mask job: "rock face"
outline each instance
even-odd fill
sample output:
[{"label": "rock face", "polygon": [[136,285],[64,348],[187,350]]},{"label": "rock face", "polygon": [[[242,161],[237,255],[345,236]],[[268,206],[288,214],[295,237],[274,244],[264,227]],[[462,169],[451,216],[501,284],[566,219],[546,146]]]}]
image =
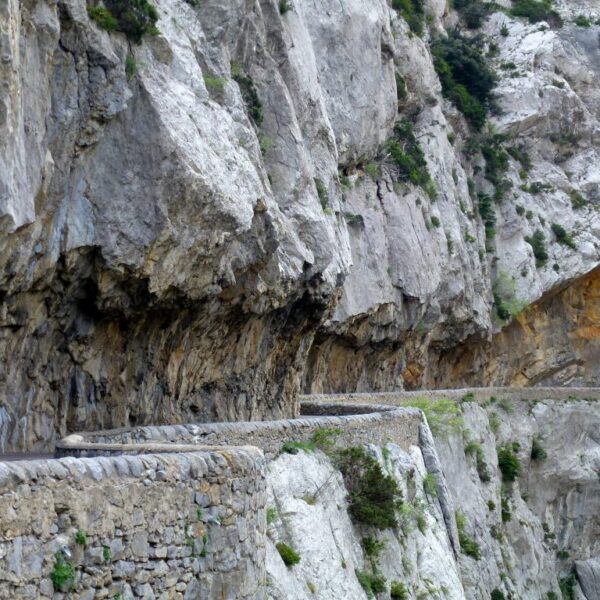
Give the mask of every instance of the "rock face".
[{"label": "rock face", "polygon": [[[492,286],[499,277],[512,282],[516,298],[532,304],[598,267],[599,197],[596,139],[599,115],[597,26],[552,30],[494,14],[483,27],[498,48],[491,60],[500,75],[497,91],[501,114],[492,118],[494,127],[528,149],[533,167],[525,181],[519,178],[520,163],[510,160],[511,197],[498,206],[495,246],[485,253],[485,233],[467,182],[474,178],[485,188],[481,164],[464,157],[470,132],[463,118],[443,96],[430,53],[431,36],[457,21],[441,1],[426,4],[429,31],[419,38],[384,0],[297,2],[287,12],[274,0],[157,1],[159,34],[134,45],[120,33],[106,33],[89,18],[84,0],[5,2],[0,3],[0,229],[0,451],[50,448],[53,439],[70,431],[163,422],[276,418],[296,415],[299,389],[332,391],[375,390],[470,382],[591,382],[597,374],[593,335],[584,349],[567,334],[534,336],[525,327],[526,347],[560,341],[551,367],[538,366],[550,345],[516,359],[499,358],[482,376],[474,366],[507,343],[494,314]],[[398,118],[410,118],[437,190],[435,201],[415,185],[399,183],[386,165],[372,169]],[[546,266],[538,268],[525,237],[543,229],[549,246]],[[557,7],[567,20],[584,11],[596,19],[597,6],[583,2]],[[555,243],[550,225],[560,223],[574,238],[575,248]],[[475,340],[477,350],[457,372],[451,361]],[[584,200],[576,210],[571,204],[574,192]],[[570,295],[574,307],[580,300],[576,285]],[[402,77],[407,84],[406,98],[398,90]],[[548,184],[535,194],[530,191],[536,182]],[[498,34],[505,21],[510,35]]]},{"label": "rock face", "polygon": [[[542,600],[565,597],[593,600],[598,597],[599,551],[597,538],[600,494],[599,412],[596,400],[519,400],[518,395],[512,400],[491,398],[481,403],[463,402],[461,423],[452,424],[440,409],[433,414],[435,447],[414,446],[405,452],[393,443],[368,448],[386,472],[398,482],[404,494],[398,528],[381,531],[352,521],[348,514],[348,493],[341,475],[323,453],[283,454],[268,467],[268,516],[267,566],[269,598],[348,598],[360,600],[370,597],[359,581],[360,573],[377,573],[385,579],[384,591],[375,597],[387,599],[393,582],[403,583],[407,599],[427,598],[488,600],[497,597]],[[499,467],[499,449],[509,448],[520,464],[520,474],[510,482]],[[282,540],[300,554],[300,563],[287,568],[275,547]],[[428,493],[432,470],[425,459],[428,452],[440,461],[437,498]],[[375,562],[366,550],[364,537],[374,537],[385,544]],[[441,498],[449,508],[449,520],[442,510]],[[561,590],[571,590],[574,595],[561,596]],[[457,523],[459,541],[453,547]]]}]

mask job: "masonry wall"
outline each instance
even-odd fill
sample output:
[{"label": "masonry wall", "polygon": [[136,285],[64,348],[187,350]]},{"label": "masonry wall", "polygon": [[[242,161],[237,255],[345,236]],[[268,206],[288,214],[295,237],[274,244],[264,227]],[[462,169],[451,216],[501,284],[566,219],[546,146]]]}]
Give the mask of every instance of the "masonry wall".
[{"label": "masonry wall", "polygon": [[[308,415],[300,418],[274,421],[175,425],[171,426],[145,426],[70,435],[57,444],[57,453],[62,456],[102,456],[124,453],[139,453],[139,444],[155,444],[156,451],[177,451],[177,444],[195,444],[210,446],[250,444],[261,448],[268,460],[277,455],[286,441],[308,441],[317,429],[329,428],[340,430],[335,443],[342,447],[371,443],[376,444],[394,443],[406,450],[411,446],[419,446],[419,427],[422,418],[421,411],[410,408],[394,408],[380,405],[358,405],[350,407],[332,403],[324,405],[306,403],[305,412],[313,412],[320,416]],[[338,412],[342,415],[333,417]]]},{"label": "masonry wall", "polygon": [[[265,579],[265,496],[264,457],[257,448],[232,448],[216,451],[192,451],[176,454],[79,458],[0,464],[0,599],[39,599],[152,598],[189,600],[237,598],[247,600],[263,597],[260,591]],[[57,573],[57,552],[74,570],[73,581],[58,591],[51,575]]]},{"label": "masonry wall", "polygon": [[419,398],[460,400],[466,397],[472,402],[488,402],[492,397],[499,401],[505,399],[513,401],[523,400],[532,401],[584,399],[600,400],[600,387],[528,387],[524,388],[506,387],[480,387],[476,388],[427,390],[408,391],[336,394],[311,394],[301,396],[301,406],[319,404],[329,405],[333,403],[354,403],[362,407],[372,403],[383,405],[402,406],[406,401]]}]

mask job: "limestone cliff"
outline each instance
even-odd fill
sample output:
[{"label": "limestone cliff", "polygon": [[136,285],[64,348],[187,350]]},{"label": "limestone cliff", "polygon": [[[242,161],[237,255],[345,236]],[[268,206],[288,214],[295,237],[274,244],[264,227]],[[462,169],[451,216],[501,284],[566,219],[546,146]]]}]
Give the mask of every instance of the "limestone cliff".
[{"label": "limestone cliff", "polygon": [[[490,397],[476,404],[467,396],[462,404],[460,422],[450,413],[434,409],[435,400],[426,411],[434,425],[435,447],[429,450],[438,454],[442,472],[434,476],[430,465],[425,466],[426,443],[403,450],[392,441],[384,447],[373,445],[368,448],[386,472],[397,481],[404,495],[397,528],[382,530],[352,520],[347,511],[352,498],[329,458],[322,453],[283,454],[269,466],[267,478],[271,519],[267,549],[268,597],[274,599],[383,599],[515,599],[540,600],[565,599],[596,600],[600,570],[597,539],[600,492],[597,400],[523,400]],[[301,560],[295,565],[286,567],[275,545],[282,541],[297,550]],[[452,525],[448,527],[441,509],[442,497],[450,506]],[[454,547],[453,524],[458,525],[458,541]],[[381,545],[374,557],[372,537]],[[517,465],[518,472],[509,472],[508,464]]]},{"label": "limestone cliff", "polygon": [[[0,3],[0,228],[0,450],[46,449],[64,432],[154,422],[274,418],[296,414],[298,390],[390,389],[469,381],[535,383],[552,380],[587,384],[597,375],[593,314],[586,333],[573,321],[562,335],[535,333],[539,313],[535,309],[500,333],[493,282],[506,282],[505,301],[542,302],[563,288],[564,302],[553,300],[557,320],[578,315],[579,288],[568,285],[598,266],[598,72],[597,24],[582,28],[571,21],[582,12],[593,21],[600,16],[593,2],[555,3],[566,24],[559,30],[496,12],[483,21],[484,49],[497,73],[497,110],[489,122],[531,163],[524,177],[522,164],[512,154],[503,177],[511,189],[496,210],[496,237],[488,248],[474,190],[492,193],[481,156],[467,153],[472,129],[443,93],[431,56],[432,41],[459,20],[443,1],[426,2],[421,37],[412,33],[403,16],[385,1],[339,0],[279,2],[272,0],[157,0],[158,32],[135,44],[122,33],[105,31],[90,17],[84,0],[5,0]],[[384,150],[403,118],[408,120],[433,184],[428,187],[399,179]],[[548,259],[538,268],[528,238],[540,230],[546,237]],[[503,351],[518,336],[527,352],[517,359]],[[560,245],[552,224],[564,228]],[[479,360],[492,362],[481,374]]]}]

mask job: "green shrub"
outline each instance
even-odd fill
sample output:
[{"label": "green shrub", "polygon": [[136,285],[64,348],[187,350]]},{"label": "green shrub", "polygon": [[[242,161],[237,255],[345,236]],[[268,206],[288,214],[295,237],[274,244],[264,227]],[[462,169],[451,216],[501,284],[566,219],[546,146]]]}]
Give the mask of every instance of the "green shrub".
[{"label": "green shrub", "polygon": [[523,17],[528,19],[530,23],[536,23],[542,21],[547,21],[552,25],[560,27],[562,24],[562,20],[558,14],[552,8],[552,0],[512,0],[512,4],[511,15],[518,17]]},{"label": "green shrub", "polygon": [[423,489],[426,494],[432,498],[436,498],[438,495],[438,491],[437,482],[436,478],[434,474],[428,472],[423,479]]},{"label": "green shrub", "polygon": [[494,205],[491,196],[481,193],[478,196],[478,210],[484,224],[485,229],[486,239],[491,241],[494,238],[495,234],[496,217]]},{"label": "green shrub", "polygon": [[435,400],[426,398],[410,398],[403,401],[403,406],[418,408],[424,413],[432,433],[435,435],[459,429],[463,422],[460,408],[454,401],[444,398]]},{"label": "green shrub", "polygon": [[55,563],[50,576],[53,584],[54,589],[58,592],[63,591],[72,587],[75,581],[75,566],[73,562],[69,561],[65,561],[64,556],[59,551],[55,555]]},{"label": "green shrub", "polygon": [[365,172],[371,179],[375,181],[380,178],[380,170],[379,166],[375,163],[367,163],[364,167]]},{"label": "green shrub", "polygon": [[461,552],[479,561],[481,557],[479,544],[470,537],[466,532],[466,519],[460,511],[456,511],[456,522],[458,531],[460,548],[461,548]]},{"label": "green shrub", "polygon": [[508,170],[509,162],[509,154],[502,148],[501,143],[503,140],[503,136],[488,136],[481,145],[481,151],[485,161],[485,177],[496,186],[500,185],[502,181],[502,175]]},{"label": "green shrub", "polygon": [[590,19],[584,15],[579,15],[573,20],[574,24],[580,27],[584,27],[586,28],[591,27],[592,23]]},{"label": "green shrub", "polygon": [[479,478],[484,483],[490,482],[491,478],[481,444],[472,440],[467,442],[464,448],[465,454],[468,455],[475,456],[476,462],[476,468]]},{"label": "green shrub", "polygon": [[262,104],[258,95],[258,92],[251,77],[245,74],[237,64],[233,63],[231,66],[231,71],[232,77],[238,85],[248,113],[251,119],[257,127],[260,127],[264,118]]},{"label": "green shrub", "polygon": [[567,246],[572,249],[576,249],[576,245],[570,234],[559,224],[554,223],[550,226],[558,242],[562,244]]},{"label": "green shrub", "polygon": [[523,239],[532,247],[533,253],[536,260],[536,266],[539,267],[543,266],[546,262],[548,258],[548,254],[545,247],[545,237],[542,231],[536,230],[532,236],[527,236]]},{"label": "green shrub", "polygon": [[546,600],[559,600],[558,597],[558,595],[553,591],[549,591],[546,595]]},{"label": "green shrub", "polygon": [[493,511],[496,509],[496,505],[494,501],[490,499],[487,503],[488,509],[488,510],[492,512]]},{"label": "green shrub", "polygon": [[496,77],[487,64],[483,55],[481,39],[477,37],[470,39],[463,37],[457,32],[451,32],[446,39],[440,38],[433,42],[432,49],[435,67],[441,82],[443,95],[453,102],[471,124],[477,129],[481,129],[485,121],[492,89],[496,81]]},{"label": "green shrub", "polygon": [[121,31],[133,42],[139,44],[145,34],[156,35],[158,31],[156,26],[159,16],[155,7],[146,0],[104,0],[105,7],[98,5],[88,5],[88,14],[100,27],[109,31]]},{"label": "green shrub", "polygon": [[532,442],[531,451],[530,455],[532,460],[545,460],[547,457],[547,453],[543,446],[542,447],[541,441],[538,436],[534,436]]},{"label": "green shrub", "polygon": [[398,101],[402,101],[406,99],[407,95],[407,91],[405,79],[403,77],[400,73],[396,71],[395,73],[395,77],[397,92],[397,97]]},{"label": "green shrub", "polygon": [[209,75],[210,74],[204,74],[204,82],[207,89],[212,95],[222,95],[225,85],[225,80],[221,78]]},{"label": "green shrub", "polygon": [[301,559],[300,555],[292,548],[283,542],[276,543],[276,547],[285,565],[289,567],[293,566],[299,563]]},{"label": "green shrub", "polygon": [[118,21],[106,7],[97,5],[97,6],[88,5],[87,10],[89,17],[101,28],[107,31],[116,31],[118,27]]},{"label": "green shrub", "polygon": [[301,451],[308,452],[313,452],[316,447],[313,441],[301,442],[303,441],[286,441],[282,446],[280,450],[280,454],[286,453],[291,454],[297,454]]},{"label": "green shrub", "polygon": [[570,193],[571,204],[574,209],[578,209],[582,208],[588,204],[586,200],[581,193],[573,189]]},{"label": "green shrub", "polygon": [[279,11],[282,16],[293,9],[293,7],[292,3],[287,0],[280,0],[279,3]]},{"label": "green shrub", "polygon": [[403,181],[408,181],[425,189],[431,184],[431,179],[423,151],[414,134],[413,126],[407,119],[403,119],[395,125],[393,136],[387,143],[386,148],[394,162],[397,169],[397,177]]},{"label": "green shrub", "polygon": [[518,298],[516,294],[516,281],[508,275],[505,271],[499,270],[495,281],[492,288],[495,306],[497,315],[501,320],[505,321],[515,316],[523,311],[527,307],[527,302]]},{"label": "green shrub", "polygon": [[490,13],[491,4],[487,4],[478,0],[453,0],[453,6],[459,13],[462,20],[468,29],[476,29],[480,28],[485,18]]},{"label": "green shrub", "polygon": [[405,584],[399,581],[392,581],[390,591],[390,598],[393,600],[409,600],[409,594]]},{"label": "green shrub", "polygon": [[344,431],[340,428],[322,428],[315,430],[311,438],[312,443],[319,449],[327,453],[331,452],[335,446],[336,438],[340,436]]},{"label": "green shrub", "polygon": [[346,487],[349,493],[349,514],[356,522],[372,526],[378,529],[393,528],[397,526],[396,510],[401,504],[401,492],[396,481],[390,476],[384,474],[378,462],[361,447],[350,447],[339,452],[337,458],[337,464],[343,476]]},{"label": "green shrub", "polygon": [[553,191],[553,187],[549,184],[546,184],[542,182],[536,181],[537,182],[532,182],[529,186],[525,185],[520,187],[522,190],[527,192],[533,195],[536,195],[543,192],[548,192]]},{"label": "green shrub", "polygon": [[503,523],[510,522],[512,518],[512,515],[509,498],[505,495],[502,495],[501,500],[501,519]]},{"label": "green shrub", "polygon": [[76,544],[83,546],[85,546],[87,542],[87,537],[86,532],[81,529],[76,532],[75,536],[75,540]]},{"label": "green shrub", "polygon": [[132,79],[135,75],[137,71],[137,66],[135,60],[131,54],[128,54],[126,58],[125,65],[125,70],[126,76],[128,80]]},{"label": "green shrub", "polygon": [[355,573],[358,580],[368,597],[370,599],[374,598],[375,594],[381,593],[386,590],[386,580],[382,575],[373,573],[362,572],[357,570]]},{"label": "green shrub", "polygon": [[323,181],[319,178],[314,178],[314,182],[319,200],[324,211],[328,208],[329,204],[329,199],[327,189]]},{"label": "green shrub", "polygon": [[561,578],[559,581],[559,585],[563,600],[575,600],[576,596],[576,591],[575,589],[577,582],[574,572],[569,575],[569,576]]},{"label": "green shrub", "polygon": [[504,593],[497,588],[495,588],[491,593],[491,597],[490,595],[491,600],[506,600],[505,597]]},{"label": "green shrub", "polygon": [[521,473],[521,467],[520,462],[514,451],[514,449],[511,445],[507,445],[498,449],[498,465],[501,472],[503,481],[508,482],[514,482]]},{"label": "green shrub", "polygon": [[509,30],[507,25],[504,21],[501,27],[500,32],[500,33],[502,37],[508,37],[509,35]]},{"label": "green shrub", "polygon": [[434,216],[431,216],[430,221],[432,226],[436,228],[439,228],[441,224],[441,223],[438,217]]},{"label": "green shrub", "polygon": [[110,548],[106,546],[104,546],[102,555],[105,562],[109,562],[112,558],[112,552]]},{"label": "green shrub", "polygon": [[370,560],[373,563],[377,563],[379,559],[381,552],[385,546],[385,540],[380,541],[370,536],[367,536],[362,539],[362,544],[365,554]]},{"label": "green shrub", "polygon": [[424,26],[424,4],[423,0],[392,0],[392,7],[402,16],[409,26],[412,32],[420,36],[423,32]]},{"label": "green shrub", "polygon": [[273,507],[267,507],[266,512],[266,519],[267,525],[269,525],[275,522],[277,518],[278,514],[277,508]]},{"label": "green shrub", "polygon": [[518,161],[526,174],[532,169],[532,163],[531,159],[529,155],[523,146],[511,146],[506,149],[511,157]]}]

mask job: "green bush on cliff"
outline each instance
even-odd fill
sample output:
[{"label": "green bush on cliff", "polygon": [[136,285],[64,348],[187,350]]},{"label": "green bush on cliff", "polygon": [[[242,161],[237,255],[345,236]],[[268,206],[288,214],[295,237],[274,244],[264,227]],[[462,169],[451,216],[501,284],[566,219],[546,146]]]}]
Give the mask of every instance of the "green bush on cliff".
[{"label": "green bush on cliff", "polygon": [[396,511],[402,503],[401,492],[394,478],[384,474],[378,462],[361,447],[351,447],[338,452],[336,459],[337,465],[343,476],[345,485],[348,491],[349,506],[348,510],[350,515],[355,522],[374,527],[378,529],[394,528],[398,525]]},{"label": "green bush on cliff", "polygon": [[421,187],[425,190],[433,201],[436,196],[435,187],[430,175],[424,153],[414,133],[413,125],[405,118],[396,124],[394,128],[393,137],[387,142],[386,149],[395,164],[397,171],[397,177],[402,181],[406,181]]},{"label": "green bush on cliff", "polygon": [[155,35],[159,32],[156,26],[159,16],[155,7],[146,0],[104,0],[104,6],[97,4],[87,6],[90,18],[100,27],[108,31],[119,31],[125,34],[133,42],[139,44],[145,34]]},{"label": "green bush on cliff", "polygon": [[532,460],[537,460],[541,461],[547,459],[547,453],[543,446],[539,437],[534,435],[532,442],[531,451],[530,455]]},{"label": "green bush on cliff", "polygon": [[466,517],[458,510],[455,515],[461,552],[477,560],[480,560],[481,556],[479,544],[466,533]]},{"label": "green bush on cliff", "polygon": [[514,482],[521,473],[521,465],[517,455],[515,454],[513,445],[507,445],[498,449],[498,465],[501,472],[503,481],[508,482]]},{"label": "green bush on cliff", "polygon": [[473,127],[478,130],[482,128],[485,122],[491,94],[496,81],[496,76],[487,64],[482,51],[481,39],[477,37],[470,39],[462,36],[457,32],[450,32],[447,38],[439,38],[432,43],[432,52],[434,59],[434,65],[441,82],[443,95],[453,102]]},{"label": "green bush on cliff", "polygon": [[409,600],[409,594],[405,584],[399,581],[394,581],[391,583],[390,596],[392,600]]},{"label": "green bush on cliff", "polygon": [[409,26],[412,32],[420,36],[423,33],[425,17],[424,12],[424,4],[423,0],[392,0],[392,7],[402,16]]},{"label": "green bush on cliff", "polygon": [[547,21],[551,24],[558,27],[562,26],[562,20],[558,13],[552,9],[552,0],[512,0],[512,8],[510,12],[514,16],[527,18],[530,23],[536,23],[542,21]]},{"label": "green bush on cliff", "polygon": [[300,555],[292,548],[288,545],[282,542],[276,543],[276,547],[285,565],[289,567],[293,566],[299,563],[301,559]]},{"label": "green bush on cliff", "polygon": [[377,573],[369,573],[356,570],[355,573],[358,580],[368,597],[370,599],[374,598],[376,594],[383,593],[386,589],[386,581],[384,577]]}]

